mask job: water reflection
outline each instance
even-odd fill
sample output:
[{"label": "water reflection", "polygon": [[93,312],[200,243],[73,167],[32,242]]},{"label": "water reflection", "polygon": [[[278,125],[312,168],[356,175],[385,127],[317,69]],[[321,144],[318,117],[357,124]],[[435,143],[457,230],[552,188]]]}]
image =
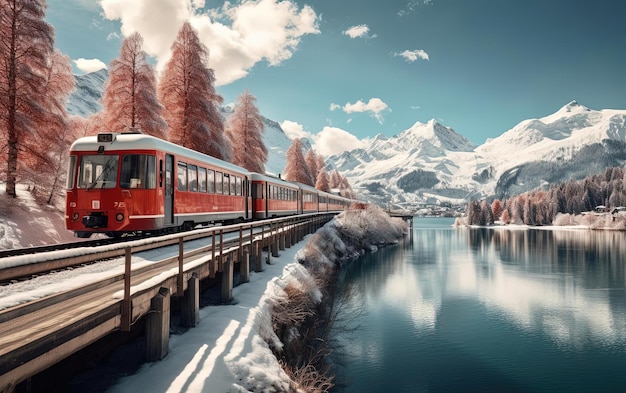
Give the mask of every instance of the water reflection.
[{"label": "water reflection", "polygon": [[475,293],[484,303],[505,313],[524,329],[542,329],[547,335],[560,344],[581,348],[590,341],[597,345],[611,345],[624,342],[626,335],[626,316],[624,304],[625,273],[623,259],[626,254],[626,235],[621,232],[609,232],[570,230],[514,230],[470,229],[465,231],[472,253],[468,263],[472,264],[476,273]]},{"label": "water reflection", "polygon": [[435,225],[415,229],[413,236],[396,246],[388,247],[342,269],[340,283],[344,297],[340,302],[344,319],[335,335],[340,346],[333,358],[345,370],[340,379],[351,385],[335,390],[365,393],[382,391],[409,392],[423,391],[436,392],[478,391],[485,392],[626,391],[626,376],[621,369],[626,360],[626,274],[622,263],[626,252],[626,234],[614,232],[480,229],[455,229],[438,221]]},{"label": "water reflection", "polygon": [[625,272],[623,260],[626,255],[626,237],[625,233],[566,230],[551,231],[545,230],[445,229],[420,232],[410,243],[395,247],[389,247],[344,271],[343,285],[347,287],[356,286],[348,303],[371,311],[386,307],[403,312],[410,316],[416,330],[427,331],[436,329],[440,310],[446,299],[465,298],[477,300],[498,318],[507,318],[523,330],[540,331],[558,344],[581,348],[590,342],[594,345],[623,345],[626,339]]}]

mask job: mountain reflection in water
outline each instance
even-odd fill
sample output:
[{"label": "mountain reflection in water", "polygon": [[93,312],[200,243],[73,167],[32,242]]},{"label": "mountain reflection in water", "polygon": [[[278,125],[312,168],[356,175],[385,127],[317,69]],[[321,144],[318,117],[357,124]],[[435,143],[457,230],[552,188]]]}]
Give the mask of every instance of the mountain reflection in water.
[{"label": "mountain reflection in water", "polygon": [[[341,349],[334,360],[347,368],[339,380],[348,381],[346,391],[374,392],[384,386],[392,391],[458,391],[461,385],[468,392],[473,381],[485,391],[559,391],[583,391],[596,390],[604,384],[626,391],[626,378],[618,365],[626,362],[626,272],[624,268],[626,253],[626,233],[576,230],[477,228],[451,228],[452,221],[418,221],[412,237],[398,245],[385,248],[343,269],[340,284],[344,296],[340,301],[346,320],[340,321],[336,339]],[[396,375],[397,362],[413,364],[412,372],[396,386],[382,385],[382,380],[404,378]],[[449,372],[442,381],[438,379],[439,371],[435,364],[445,364]],[[355,385],[355,378],[373,380]]]}]

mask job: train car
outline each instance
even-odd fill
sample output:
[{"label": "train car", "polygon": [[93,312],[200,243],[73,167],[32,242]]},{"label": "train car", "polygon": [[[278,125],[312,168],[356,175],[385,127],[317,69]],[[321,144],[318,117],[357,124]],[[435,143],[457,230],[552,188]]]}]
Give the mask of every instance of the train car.
[{"label": "train car", "polygon": [[325,210],[320,210],[319,201],[319,195],[320,191],[313,187],[302,183],[295,182],[294,184],[299,188],[298,199],[298,214],[306,214],[319,212]]},{"label": "train car", "polygon": [[260,219],[285,216],[298,214],[298,195],[299,189],[297,185],[276,177],[255,173],[251,173],[252,213],[253,219]]},{"label": "train car", "polygon": [[118,236],[127,233],[171,232],[190,229],[199,224],[214,222],[234,222],[251,219],[252,203],[249,191],[250,172],[240,167],[154,137],[139,133],[103,133],[98,135],[80,138],[72,144],[67,182],[66,215],[66,227],[78,237],[88,237],[94,233],[104,233],[110,236]]},{"label": "train car", "polygon": [[335,194],[325,193],[327,211],[342,211],[347,209],[354,201],[350,199]]}]

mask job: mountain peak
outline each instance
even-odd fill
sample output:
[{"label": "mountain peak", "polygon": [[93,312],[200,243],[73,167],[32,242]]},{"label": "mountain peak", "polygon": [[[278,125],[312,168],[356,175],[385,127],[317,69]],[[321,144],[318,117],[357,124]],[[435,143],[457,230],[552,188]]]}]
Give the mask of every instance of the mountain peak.
[{"label": "mountain peak", "polygon": [[561,108],[556,112],[550,115],[544,117],[540,119],[543,123],[548,124],[552,123],[561,119],[574,115],[591,111],[590,109],[582,105],[575,100],[573,100]]},{"label": "mountain peak", "polygon": [[584,106],[580,104],[575,100],[573,100],[563,107],[561,109],[559,112],[573,112],[584,111],[588,111],[589,109]]}]

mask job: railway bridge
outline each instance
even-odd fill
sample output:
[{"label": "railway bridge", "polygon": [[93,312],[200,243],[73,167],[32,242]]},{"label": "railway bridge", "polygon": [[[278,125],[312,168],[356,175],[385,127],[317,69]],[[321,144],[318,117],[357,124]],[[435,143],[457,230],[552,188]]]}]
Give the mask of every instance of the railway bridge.
[{"label": "railway bridge", "polygon": [[[139,326],[145,328],[147,361],[161,360],[168,353],[171,303],[176,300],[183,326],[194,327],[199,323],[199,310],[200,282],[213,279],[220,284],[221,302],[232,302],[234,271],[238,269],[241,284],[249,281],[251,268],[260,273],[265,263],[330,220],[337,213],[319,213],[227,226],[220,226],[173,235],[127,242],[114,246],[95,247],[90,250],[52,252],[30,257],[40,261],[22,266],[27,271],[35,266],[68,266],[95,262],[105,258],[119,258],[119,267],[91,282],[7,308],[0,311],[0,392],[30,391],[30,378],[98,341],[116,332],[131,332]],[[170,254],[146,264],[140,253],[167,246]],[[11,274],[23,274],[13,270]]]}]

